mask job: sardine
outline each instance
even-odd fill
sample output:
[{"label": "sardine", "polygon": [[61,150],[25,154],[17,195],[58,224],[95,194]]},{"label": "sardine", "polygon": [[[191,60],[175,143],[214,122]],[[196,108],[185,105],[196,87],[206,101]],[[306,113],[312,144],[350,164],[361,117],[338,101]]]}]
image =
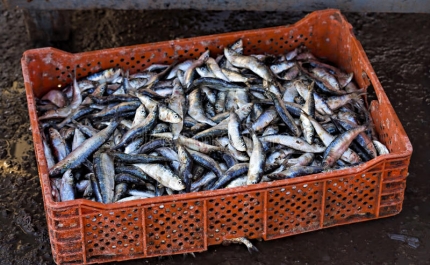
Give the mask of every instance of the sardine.
[{"label": "sardine", "polygon": [[180,166],[179,175],[183,181],[185,185],[185,191],[190,193],[192,180],[193,177],[192,170],[194,163],[193,164],[193,159],[191,155],[182,145],[178,145],[177,147],[179,160],[181,165]]},{"label": "sardine", "polygon": [[185,186],[177,175],[170,170],[170,169],[163,165],[159,164],[132,164],[137,167],[138,167],[143,170],[146,174],[160,183],[164,186],[168,187],[174,190],[181,190],[185,189]]},{"label": "sardine", "polygon": [[315,144],[313,145],[308,144],[308,143],[300,138],[286,135],[267,135],[269,136],[260,137],[260,140],[263,141],[280,144],[303,152],[316,153],[320,153],[324,152],[326,148]]},{"label": "sardine", "polygon": [[203,109],[200,91],[199,89],[195,90],[194,90],[189,94],[188,99],[189,100],[188,113],[191,117],[198,121],[202,123],[206,123],[212,126],[214,126],[217,124],[214,122],[206,116]]},{"label": "sardine", "polygon": [[259,183],[261,179],[265,162],[265,152],[264,152],[262,144],[258,138],[256,133],[251,129],[250,129],[253,145],[252,153],[250,157],[248,174],[247,175],[247,185]]},{"label": "sardine", "polygon": [[204,64],[209,57],[209,50],[207,50],[195,61],[192,64],[185,72],[184,75],[184,84],[187,88],[191,86],[192,82],[194,79],[194,71],[196,67],[199,67]]},{"label": "sardine", "polygon": [[141,136],[152,129],[155,125],[156,120],[158,115],[158,108],[156,105],[150,112],[146,118],[140,123],[136,125],[133,127],[123,135],[120,141],[117,145],[112,148],[113,150],[121,148],[130,142],[135,138]]},{"label": "sardine", "polygon": [[115,184],[114,178],[115,176],[115,172],[113,160],[107,153],[100,153],[96,152],[94,159],[94,172],[99,184],[101,194],[103,203],[113,203]]},{"label": "sardine", "polygon": [[74,200],[75,198],[75,191],[73,174],[71,169],[68,169],[63,175],[61,181],[60,188],[59,186],[60,197],[62,202],[67,201]]},{"label": "sardine", "polygon": [[105,142],[107,140],[108,140],[118,125],[117,121],[113,120],[109,126],[92,137],[83,142],[82,144],[55,165],[49,171],[50,176],[55,176],[63,173],[68,169],[72,169],[77,167]]},{"label": "sardine", "polygon": [[241,134],[239,119],[236,113],[232,110],[230,113],[228,127],[228,134],[230,142],[234,148],[235,148],[239,151],[246,151],[246,148],[245,143]]},{"label": "sardine", "polygon": [[348,148],[348,147],[358,134],[362,132],[366,129],[366,126],[359,126],[359,127],[349,130],[341,134],[334,139],[326,149],[324,152],[322,166],[326,168],[332,166],[341,156]]},{"label": "sardine", "polygon": [[249,167],[249,163],[240,163],[242,164],[237,164],[225,171],[222,177],[218,179],[215,183],[210,189],[213,190],[217,189],[225,185],[236,178],[244,174],[248,171]]}]

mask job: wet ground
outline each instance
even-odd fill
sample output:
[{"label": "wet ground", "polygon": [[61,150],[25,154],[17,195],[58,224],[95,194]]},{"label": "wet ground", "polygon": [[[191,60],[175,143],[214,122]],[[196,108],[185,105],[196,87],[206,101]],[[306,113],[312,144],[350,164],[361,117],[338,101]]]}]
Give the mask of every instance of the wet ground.
[{"label": "wet ground", "polygon": [[[246,264],[430,264],[430,206],[427,200],[430,195],[430,183],[427,169],[430,165],[430,56],[428,49],[430,41],[430,14],[345,14],[352,25],[413,144],[414,151],[410,167],[403,210],[399,215],[384,219],[338,227],[265,242],[254,242],[260,252],[250,256],[245,247],[237,245],[209,247],[208,251],[196,254],[196,258],[179,256],[122,262],[118,264]],[[69,42],[34,44],[27,39],[22,12],[13,10],[4,10],[0,3],[0,183],[0,250],[1,264],[53,264],[31,136],[20,62],[21,55],[26,49],[48,45],[72,52],[76,52],[232,31],[281,25],[292,23],[303,17],[306,13],[264,12],[137,11],[109,11],[105,10],[70,12],[73,24]],[[420,246],[416,249],[388,237],[387,233],[406,234],[420,239]]]}]

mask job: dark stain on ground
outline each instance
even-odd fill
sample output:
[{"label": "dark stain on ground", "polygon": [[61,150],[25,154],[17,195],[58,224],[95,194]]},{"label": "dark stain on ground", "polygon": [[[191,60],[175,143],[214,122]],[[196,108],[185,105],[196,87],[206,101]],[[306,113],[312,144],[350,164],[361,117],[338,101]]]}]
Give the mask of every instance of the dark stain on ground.
[{"label": "dark stain on ground", "polygon": [[[430,139],[428,130],[430,119],[430,54],[428,50],[430,39],[430,14],[368,14],[346,13],[346,17],[354,27],[354,32],[362,44],[375,70],[414,146],[414,153],[411,161],[403,209],[399,215],[388,218],[332,228],[265,242],[254,242],[260,252],[251,256],[242,245],[219,246],[209,247],[208,251],[196,254],[196,258],[178,256],[121,262],[122,264],[223,264],[429,264],[430,258],[430,208],[427,201],[430,193],[427,169],[430,165]],[[53,264],[33,146],[20,64],[20,59],[24,50],[44,45],[31,43],[27,38],[22,12],[18,10],[5,10],[0,2],[0,173],[0,255],[2,264]],[[69,41],[53,43],[49,45],[71,52],[78,52],[210,34],[290,24],[304,17],[304,12],[219,12],[181,11],[132,11],[94,10],[70,12],[72,19],[72,29]],[[420,238],[420,247],[414,249],[403,243],[389,239],[386,233],[401,233]]]}]

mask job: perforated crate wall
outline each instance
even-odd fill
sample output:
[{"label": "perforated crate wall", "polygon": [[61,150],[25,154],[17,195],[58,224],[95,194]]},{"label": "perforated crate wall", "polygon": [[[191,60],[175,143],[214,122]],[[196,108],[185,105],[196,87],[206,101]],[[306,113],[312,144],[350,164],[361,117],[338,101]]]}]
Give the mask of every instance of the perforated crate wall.
[{"label": "perforated crate wall", "polygon": [[197,252],[202,251],[206,249],[206,243],[204,234],[205,228],[204,216],[205,210],[203,201],[192,201],[165,203],[155,206],[145,207],[146,214],[145,219],[147,252],[148,256],[152,256],[167,255],[172,253]]},{"label": "perforated crate wall", "polygon": [[222,196],[208,200],[207,206],[208,210],[208,233],[208,245],[219,244],[225,239],[241,237],[246,237],[251,239],[261,237],[264,229],[264,194],[261,192],[254,192],[250,193],[241,193],[232,195]]}]

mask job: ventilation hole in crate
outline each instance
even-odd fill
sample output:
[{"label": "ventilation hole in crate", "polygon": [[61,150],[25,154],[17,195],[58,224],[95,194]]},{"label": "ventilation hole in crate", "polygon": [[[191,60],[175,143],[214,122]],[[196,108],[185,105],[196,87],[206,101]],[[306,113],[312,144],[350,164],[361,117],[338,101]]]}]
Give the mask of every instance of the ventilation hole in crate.
[{"label": "ventilation hole in crate", "polygon": [[[215,235],[221,234],[221,235],[226,236],[230,235],[251,237],[250,233],[253,233],[252,236],[256,236],[260,234],[258,231],[262,231],[262,225],[260,213],[263,211],[262,206],[263,196],[259,193],[252,193],[250,194],[242,194],[224,197],[220,199],[211,200],[207,203],[209,209],[213,208],[215,210],[208,213],[208,217],[209,230],[208,228],[209,241],[213,243],[218,241]],[[226,202],[231,202],[228,206]]]},{"label": "ventilation hole in crate", "polygon": [[[310,220],[310,216],[318,216],[321,203],[321,186],[319,185],[313,185],[305,184],[300,188],[293,186],[287,186],[276,189],[273,194],[270,194],[271,199],[269,199],[267,214],[269,216],[268,221],[268,229],[267,231],[268,237],[276,237],[288,233],[298,233],[302,231],[310,230],[318,228],[319,224],[318,220]],[[302,205],[307,205],[307,207],[303,209]],[[311,196],[307,195],[309,194],[314,194]],[[286,221],[288,224],[284,225]]]},{"label": "ventilation hole in crate", "polygon": [[151,209],[151,207],[146,208],[146,212],[151,212],[152,218],[146,217],[146,227],[148,232],[146,235],[146,240],[154,243],[159,248],[148,247],[148,253],[157,254],[166,253],[170,251],[177,251],[186,249],[193,250],[198,250],[203,248],[203,224],[201,220],[203,219],[202,210],[199,202],[186,202],[180,204],[174,203],[166,204],[162,204],[157,207]]},{"label": "ventilation hole in crate", "polygon": [[[329,184],[327,181],[327,191],[334,195],[332,200],[327,197],[326,202],[326,217],[324,221],[324,225],[330,225],[336,223],[348,221],[352,218],[361,218],[361,216],[371,216],[375,214],[374,206],[376,195],[375,185],[382,174],[378,173],[376,175],[372,174],[361,174],[349,177],[331,181]],[[357,181],[358,178],[362,181]]]},{"label": "ventilation hole in crate", "polygon": [[[103,246],[98,249],[99,243],[89,244],[89,248],[93,251],[88,251],[87,255],[90,256],[102,255],[116,253],[128,253],[132,247],[134,249],[134,253],[139,253],[143,252],[140,241],[134,240],[125,246],[121,240],[115,241],[118,239],[112,235],[117,235],[119,236],[127,231],[131,237],[139,238],[139,236],[142,232],[140,217],[140,211],[134,211],[137,209],[130,209],[121,211],[121,215],[117,214],[115,217],[113,212],[106,212],[99,214],[86,216],[84,219],[84,233],[86,242],[94,242],[95,239],[99,242],[103,242]],[[121,239],[128,238],[125,234]],[[92,226],[91,223],[96,224]]]}]

